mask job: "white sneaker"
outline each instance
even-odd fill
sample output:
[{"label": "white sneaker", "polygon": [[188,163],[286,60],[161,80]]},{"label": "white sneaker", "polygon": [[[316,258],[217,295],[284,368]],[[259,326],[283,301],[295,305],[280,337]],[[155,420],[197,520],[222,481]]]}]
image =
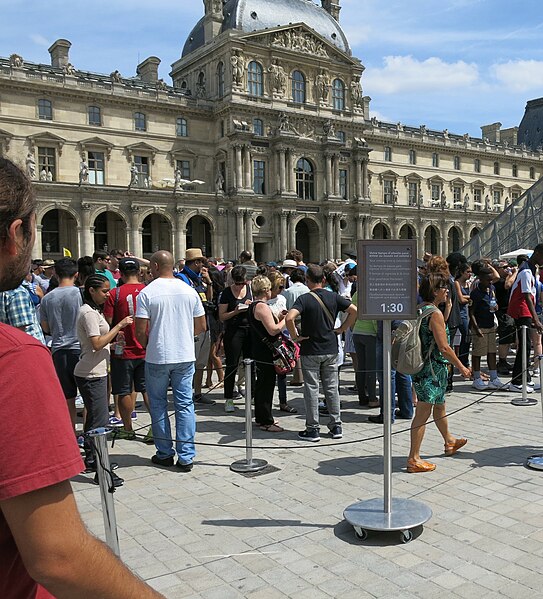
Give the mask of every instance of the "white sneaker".
[{"label": "white sneaker", "polygon": [[75,399],[75,407],[78,409],[84,408],[84,405],[83,398],[78,394]]},{"label": "white sneaker", "polygon": [[[513,392],[517,392],[522,393],[523,389],[522,385],[516,385],[510,382],[509,386],[508,391]],[[531,393],[534,391],[534,387],[528,384],[527,389],[527,393]]]},{"label": "white sneaker", "polygon": [[225,404],[225,412],[229,413],[234,412],[235,412],[236,409],[234,404],[234,400],[232,399],[226,399]]},{"label": "white sneaker", "polygon": [[490,387],[480,378],[476,379],[475,379],[472,385],[472,388],[479,391],[484,391],[488,389]]},{"label": "white sneaker", "polygon": [[489,381],[488,386],[489,389],[498,390],[505,390],[507,389],[507,385],[502,382],[499,378],[496,378]]}]

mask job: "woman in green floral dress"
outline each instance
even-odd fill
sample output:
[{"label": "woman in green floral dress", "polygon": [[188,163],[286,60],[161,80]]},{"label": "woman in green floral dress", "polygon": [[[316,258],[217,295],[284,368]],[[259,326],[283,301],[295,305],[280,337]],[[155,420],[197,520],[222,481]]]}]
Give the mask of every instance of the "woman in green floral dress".
[{"label": "woman in green floral dress", "polygon": [[448,423],[446,415],[445,398],[448,374],[447,366],[449,362],[456,366],[464,377],[469,377],[472,371],[462,364],[448,343],[448,334],[443,315],[439,310],[431,310],[430,305],[435,307],[447,302],[449,290],[448,278],[439,272],[423,278],[420,284],[419,293],[424,301],[420,307],[423,313],[427,311],[432,312],[422,321],[420,332],[423,356],[429,356],[422,370],[412,378],[418,401],[411,429],[411,446],[407,464],[407,471],[412,473],[433,471],[436,465],[422,460],[420,456],[420,449],[424,436],[426,423],[432,414],[437,427],[445,442],[445,455],[452,455],[467,443],[466,439],[453,437],[448,430]]}]

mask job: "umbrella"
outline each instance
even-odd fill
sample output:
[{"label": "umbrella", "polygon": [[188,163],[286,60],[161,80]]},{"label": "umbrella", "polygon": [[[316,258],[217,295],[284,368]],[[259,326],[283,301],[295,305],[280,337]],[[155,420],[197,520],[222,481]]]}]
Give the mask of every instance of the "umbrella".
[{"label": "umbrella", "polygon": [[510,259],[515,258],[519,255],[527,255],[529,258],[532,254],[534,250],[529,249],[519,248],[519,249],[509,252],[502,254],[500,254],[500,259],[502,260],[506,260]]}]

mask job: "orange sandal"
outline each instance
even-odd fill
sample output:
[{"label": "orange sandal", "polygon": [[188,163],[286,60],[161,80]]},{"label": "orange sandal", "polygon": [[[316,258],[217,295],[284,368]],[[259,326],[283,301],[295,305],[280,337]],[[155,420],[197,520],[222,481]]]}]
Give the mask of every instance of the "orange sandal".
[{"label": "orange sandal", "polygon": [[407,464],[407,472],[409,473],[430,472],[436,469],[436,465],[422,460],[418,461],[413,459],[408,459]]},{"label": "orange sandal", "polygon": [[464,438],[459,438],[454,441],[454,443],[449,443],[444,445],[444,452],[446,456],[450,456],[454,454],[466,444],[468,440]]}]

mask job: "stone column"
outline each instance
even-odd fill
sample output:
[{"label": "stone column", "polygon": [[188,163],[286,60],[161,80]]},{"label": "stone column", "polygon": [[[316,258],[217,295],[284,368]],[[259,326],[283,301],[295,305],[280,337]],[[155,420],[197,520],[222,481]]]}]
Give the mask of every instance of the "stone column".
[{"label": "stone column", "polygon": [[357,199],[363,199],[363,194],[362,173],[362,163],[361,159],[355,159],[355,194]]},{"label": "stone column", "polygon": [[[91,206],[88,204],[81,204],[81,220],[80,243],[80,256],[91,256],[94,250],[94,246],[91,223],[90,222],[90,214]],[[41,245],[37,247],[41,251]]]},{"label": "stone column", "polygon": [[289,243],[288,251],[296,248],[296,230],[294,221],[296,214],[295,212],[289,212],[289,233],[288,237]]},{"label": "stone column", "polygon": [[288,240],[288,229],[287,212],[281,212],[279,216],[280,216],[280,235],[279,242],[280,254],[279,258],[282,259],[284,258],[287,252]]},{"label": "stone column", "polygon": [[279,168],[279,193],[282,194],[286,191],[286,183],[285,160],[285,156],[286,152],[285,149],[281,148],[278,150]]},{"label": "stone column", "polygon": [[365,239],[365,237],[364,226],[366,217],[361,215],[357,215],[356,218],[356,230],[357,240],[364,239]]},{"label": "stone column", "polygon": [[326,217],[327,232],[326,233],[326,248],[327,254],[326,259],[333,259],[334,245],[334,235],[333,226],[334,222],[333,220],[334,218],[332,214],[327,214]]},{"label": "stone column", "polygon": [[440,228],[441,240],[441,256],[445,257],[449,254],[448,247],[447,222],[443,222]]},{"label": "stone column", "polygon": [[252,219],[253,211],[249,210],[245,210],[245,247],[244,249],[253,253],[253,232]]},{"label": "stone column", "polygon": [[327,153],[325,157],[326,159],[326,190],[329,198],[333,193],[334,188],[333,185],[332,162],[332,155]]},{"label": "stone column", "polygon": [[334,219],[335,229],[334,258],[335,259],[341,259],[341,225],[340,227],[341,219],[341,214],[336,214]]},{"label": "stone column", "polygon": [[142,231],[140,227],[140,206],[131,206],[130,228],[129,237],[129,241],[131,248],[131,252],[135,255],[141,257],[143,249],[142,246]]},{"label": "stone column", "polygon": [[[333,170],[334,174],[334,195],[337,197],[341,196],[340,195],[340,189],[339,170],[340,164],[339,159],[339,155],[335,154],[333,162],[334,162],[334,166]],[[338,258],[340,257],[339,255]]]},{"label": "stone column", "polygon": [[243,146],[244,162],[244,188],[249,191],[252,191],[252,161],[250,149],[248,145]]},{"label": "stone column", "polygon": [[219,258],[225,258],[225,246],[224,242],[227,235],[228,227],[228,210],[224,208],[218,208],[217,213],[217,224],[215,227],[215,231],[212,244],[214,253],[213,255]]},{"label": "stone column", "polygon": [[234,146],[235,154],[235,180],[236,178],[235,185],[236,189],[239,190],[243,188],[242,169],[242,146],[238,144]]},{"label": "stone column", "polygon": [[[36,223],[35,236],[35,242],[32,251],[32,259],[42,259],[42,232],[43,226]],[[80,253],[80,243],[78,243],[78,250],[80,256],[85,255]],[[80,233],[78,236],[80,239]],[[79,229],[79,234],[81,230]]]},{"label": "stone column", "polygon": [[182,258],[186,255],[186,229],[184,223],[184,219],[185,211],[182,207],[178,206],[175,211],[175,221],[174,244],[174,259],[178,260]]},{"label": "stone column", "polygon": [[236,237],[237,255],[239,256],[240,252],[246,248],[243,247],[244,241],[244,215],[243,210],[237,209],[235,213],[236,215]]},{"label": "stone column", "polygon": [[369,186],[368,167],[368,160],[364,159],[362,162],[362,195],[365,200],[370,198]]},{"label": "stone column", "polygon": [[287,155],[287,173],[288,189],[289,193],[296,194],[296,188],[295,165],[295,155],[294,150],[290,149]]}]

